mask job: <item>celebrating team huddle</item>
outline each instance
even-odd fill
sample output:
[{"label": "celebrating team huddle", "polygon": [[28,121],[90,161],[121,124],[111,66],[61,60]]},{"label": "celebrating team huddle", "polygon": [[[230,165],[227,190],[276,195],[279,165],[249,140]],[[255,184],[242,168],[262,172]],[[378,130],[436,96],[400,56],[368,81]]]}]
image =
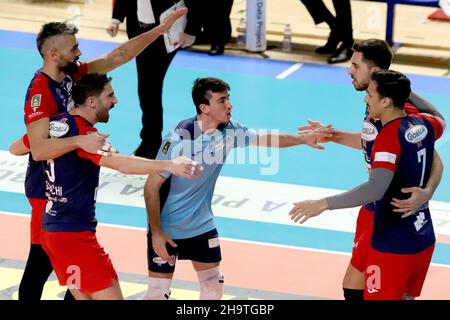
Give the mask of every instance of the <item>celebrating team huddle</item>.
[{"label": "celebrating team huddle", "polygon": [[441,137],[445,128],[445,119],[432,104],[412,91],[410,80],[403,74],[389,69],[393,54],[385,41],[370,39],[354,44],[349,74],[356,91],[366,91],[362,132],[348,132],[311,120],[295,133],[274,133],[250,128],[232,118],[231,85],[218,78],[208,77],[193,79],[192,96],[195,112],[191,118],[181,121],[164,139],[155,160],[119,154],[108,140],[108,136],[97,131],[95,123],[107,123],[118,101],[110,78],[105,74],[130,60],[166,31],[187,10],[181,9],[173,13],[158,26],[124,43],[111,52],[87,62],[78,62],[81,54],[76,37],[77,29],[65,23],[48,23],[43,26],[37,38],[38,49],[44,61],[43,67],[36,72],[27,91],[24,108],[27,133],[11,145],[10,150],[15,155],[29,154],[25,185],[26,195],[32,207],[30,254],[19,290],[19,300],[40,300],[44,284],[53,269],[61,286],[68,286],[65,300],[80,300],[123,299],[118,277],[111,260],[97,240],[95,208],[101,166],[124,173],[147,175],[144,194],[148,225],[147,237],[148,289],[142,298],[150,300],[170,299],[172,282],[178,260],[190,260],[197,275],[200,286],[200,299],[222,299],[225,279],[220,267],[222,257],[219,234],[214,222],[212,199],[217,179],[229,153],[234,149],[249,146],[279,148],[293,147],[304,144],[317,149],[324,149],[323,144],[332,142],[362,150],[368,170],[368,181],[346,192],[317,200],[303,200],[295,203],[291,211],[285,214],[295,222],[302,223],[326,210],[361,206],[358,217],[352,256],[343,280],[344,296],[346,300],[412,299],[420,295],[431,260],[436,240],[428,204],[442,176],[443,166],[434,147],[435,141]]}]

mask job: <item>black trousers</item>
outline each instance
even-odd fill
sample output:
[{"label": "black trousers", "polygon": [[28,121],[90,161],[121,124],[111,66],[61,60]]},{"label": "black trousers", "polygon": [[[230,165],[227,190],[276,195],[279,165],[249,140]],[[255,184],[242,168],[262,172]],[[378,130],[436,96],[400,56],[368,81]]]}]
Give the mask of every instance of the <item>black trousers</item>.
[{"label": "black trousers", "polygon": [[[31,244],[26,266],[19,286],[18,299],[22,301],[39,301],[41,298],[44,286],[53,269],[49,258],[41,245],[35,244]],[[72,294],[67,289],[64,300],[74,300]]]},{"label": "black trousers", "polygon": [[[151,159],[155,159],[162,141],[163,119],[163,110],[162,99],[164,79],[171,62],[176,54],[176,50],[168,55],[162,35],[151,44],[140,54],[136,58],[136,62],[138,81],[138,92],[140,107],[142,111],[142,128],[140,134],[141,141],[134,155]],[[143,27],[135,20],[127,18],[127,33],[129,39],[145,32],[156,26],[156,24]]]},{"label": "black trousers", "polygon": [[139,146],[136,150],[135,155],[151,159],[155,158],[162,142],[163,118],[163,109],[162,100],[164,79],[171,62],[174,58],[176,51],[168,54],[165,47],[163,37],[160,37],[136,57],[136,61],[138,80],[138,93],[140,105],[142,112],[142,128],[140,134],[141,142]]},{"label": "black trousers", "polygon": [[333,0],[333,5],[335,9],[336,14],[335,18],[325,5],[322,0],[300,0],[305,6],[316,24],[327,21],[327,22],[332,21],[334,22],[334,27],[339,35],[341,39],[346,45],[351,46],[353,43],[352,20],[350,0]]},{"label": "black trousers", "polygon": [[230,15],[233,4],[233,0],[218,0],[210,1],[210,0],[206,2],[206,7],[208,7],[208,11],[204,13],[206,29],[211,44],[224,45],[230,41],[231,37],[232,29],[230,19]]}]

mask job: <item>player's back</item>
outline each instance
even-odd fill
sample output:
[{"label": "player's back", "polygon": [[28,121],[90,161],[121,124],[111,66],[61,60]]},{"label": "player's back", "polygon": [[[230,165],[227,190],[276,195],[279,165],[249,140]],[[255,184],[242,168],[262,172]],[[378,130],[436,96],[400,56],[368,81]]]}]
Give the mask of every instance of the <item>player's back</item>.
[{"label": "player's back", "polygon": [[[391,203],[392,198],[403,199],[410,198],[410,194],[401,192],[402,188],[411,187],[424,187],[429,179],[433,159],[435,135],[435,131],[430,122],[422,117],[413,115],[396,119],[385,125],[377,139],[383,140],[378,145],[384,144],[391,145],[385,150],[398,150],[394,152],[374,152],[374,163],[381,161],[395,163],[395,172],[392,182],[382,199],[376,202],[373,239],[372,246],[379,251],[404,254],[415,253],[419,252],[435,242],[435,237],[430,212],[428,208],[428,203],[424,204],[416,213],[406,218],[401,218],[401,214],[394,212]],[[375,145],[374,150],[384,150]]]}]

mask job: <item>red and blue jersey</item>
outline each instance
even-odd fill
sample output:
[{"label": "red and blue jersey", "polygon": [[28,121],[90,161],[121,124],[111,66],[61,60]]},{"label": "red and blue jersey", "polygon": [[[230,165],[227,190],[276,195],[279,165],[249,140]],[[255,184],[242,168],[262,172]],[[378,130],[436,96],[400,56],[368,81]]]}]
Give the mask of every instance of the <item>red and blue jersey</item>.
[{"label": "red and blue jersey", "polygon": [[[73,82],[78,80],[87,73],[87,63],[79,62],[79,67],[77,72],[71,76],[67,75],[62,82],[58,82],[52,79],[41,70],[36,72],[28,87],[25,99],[24,116],[26,125],[43,118],[49,118],[60,113],[68,111],[73,105],[73,101],[71,95]],[[40,161],[34,161],[30,154],[25,181],[25,193],[28,198],[34,198],[41,199],[45,198],[45,190],[43,169],[45,164]],[[29,147],[28,139],[24,139],[25,146]]]},{"label": "red and blue jersey", "polygon": [[[46,161],[45,176],[45,180],[47,203],[46,209],[44,214],[42,226],[45,231],[52,232],[77,232],[91,230],[95,230],[97,223],[95,216],[96,193],[98,185],[100,168],[99,163],[102,156],[88,153],[80,149],[77,149],[62,156],[56,159]],[[51,118],[50,127],[50,136],[53,138],[64,138],[97,131],[91,124],[84,119],[78,116],[73,116],[68,113],[64,113]]]},{"label": "red and blue jersey", "polygon": [[[366,109],[361,136],[361,143],[364,155],[364,159],[366,163],[367,169],[370,173],[372,161],[372,149],[376,138],[378,134],[381,130],[383,126],[381,120],[370,117],[369,112],[367,107]],[[406,102],[404,107],[406,114],[418,114],[419,110],[415,106],[408,102]],[[364,206],[366,210],[373,211],[374,209],[374,203],[369,203]]]},{"label": "red and blue jersey", "polygon": [[371,169],[382,168],[394,171],[394,177],[383,198],[375,203],[374,229],[372,239],[372,247],[378,251],[399,254],[412,254],[420,252],[435,242],[435,236],[428,204],[423,205],[416,213],[406,218],[401,218],[401,214],[394,212],[395,207],[391,205],[392,198],[405,199],[411,195],[401,192],[401,188],[412,187],[424,187],[428,181],[433,160],[434,142],[442,135],[443,126],[435,117],[422,114],[403,116],[385,124],[374,143],[372,153]]}]

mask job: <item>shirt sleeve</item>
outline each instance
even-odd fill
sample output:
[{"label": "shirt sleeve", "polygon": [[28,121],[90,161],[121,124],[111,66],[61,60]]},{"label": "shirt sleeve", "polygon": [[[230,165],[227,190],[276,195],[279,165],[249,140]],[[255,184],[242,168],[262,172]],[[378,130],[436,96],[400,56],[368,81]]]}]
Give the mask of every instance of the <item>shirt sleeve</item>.
[{"label": "shirt sleeve", "polygon": [[442,136],[444,128],[442,124],[435,116],[424,114],[421,114],[417,115],[417,116],[424,119],[430,123],[433,128],[435,137],[435,140],[437,140]]},{"label": "shirt sleeve", "polygon": [[25,120],[26,125],[43,118],[49,118],[57,112],[57,106],[53,96],[44,81],[38,80],[32,86],[29,90],[28,93],[24,108]]},{"label": "shirt sleeve", "polygon": [[78,69],[72,76],[72,77],[75,82],[80,80],[83,76],[87,74],[88,70],[88,66],[86,62],[78,62]]},{"label": "shirt sleeve", "polygon": [[383,128],[380,133],[376,138],[372,152],[372,159],[371,170],[378,168],[384,168],[395,172],[401,153],[401,149],[398,137],[398,126],[392,124],[388,126]]},{"label": "shirt sleeve", "polygon": [[30,146],[29,139],[27,134],[25,134],[22,138],[22,140],[25,146],[29,149],[30,149]]},{"label": "shirt sleeve", "polygon": [[[175,132],[170,132],[164,139],[161,145],[156,158],[158,160],[172,160],[178,157],[183,155],[183,147],[185,143],[189,143],[189,140],[184,140]],[[167,178],[172,174],[169,172],[161,172],[159,173],[163,178]]]},{"label": "shirt sleeve", "polygon": [[[258,134],[256,130],[254,129],[249,128],[237,122],[233,122],[232,124],[233,134],[234,143],[233,144],[234,148],[240,147],[244,147],[248,146],[252,144],[256,144]],[[228,137],[228,133],[227,131],[227,135]]]},{"label": "shirt sleeve", "polygon": [[419,114],[420,112],[412,103],[408,102],[406,102],[404,106],[404,108],[405,112],[409,115],[414,114]]}]

